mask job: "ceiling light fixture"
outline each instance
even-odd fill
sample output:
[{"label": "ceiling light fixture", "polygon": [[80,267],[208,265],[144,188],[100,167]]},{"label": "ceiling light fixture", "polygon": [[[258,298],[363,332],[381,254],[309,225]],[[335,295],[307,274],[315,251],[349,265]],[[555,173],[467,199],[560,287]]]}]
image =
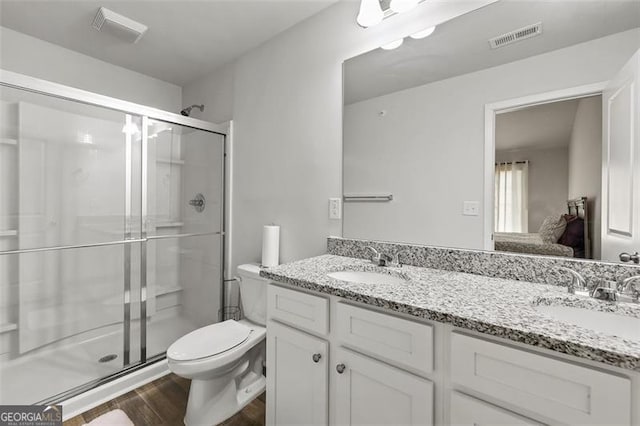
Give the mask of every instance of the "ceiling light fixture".
[{"label": "ceiling light fixture", "polygon": [[390,5],[390,9],[394,12],[399,13],[403,13],[413,9],[419,4],[419,0],[391,0]]},{"label": "ceiling light fixture", "polygon": [[427,28],[410,35],[411,39],[422,39],[427,37],[433,33],[437,27],[433,26],[428,28]]},{"label": "ceiling light fixture", "polygon": [[366,28],[377,25],[385,19],[400,13],[408,12],[416,7],[417,5],[426,0],[360,0],[360,6],[356,21],[359,26]]},{"label": "ceiling light fixture", "polygon": [[361,0],[359,12],[356,20],[359,25],[365,28],[377,25],[383,20],[384,16],[379,0]]},{"label": "ceiling light fixture", "polygon": [[400,39],[399,39],[381,46],[380,47],[385,50],[391,50],[395,49],[399,47],[403,44],[404,39],[402,38]]}]

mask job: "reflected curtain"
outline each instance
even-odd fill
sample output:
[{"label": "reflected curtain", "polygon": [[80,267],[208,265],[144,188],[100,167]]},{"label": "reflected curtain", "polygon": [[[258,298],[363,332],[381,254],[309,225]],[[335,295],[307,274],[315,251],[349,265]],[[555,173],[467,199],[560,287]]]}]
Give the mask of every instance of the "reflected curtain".
[{"label": "reflected curtain", "polygon": [[497,232],[517,232],[524,233],[528,232],[528,171],[529,161],[522,162],[510,162],[498,163],[495,165],[494,224],[494,230]]}]

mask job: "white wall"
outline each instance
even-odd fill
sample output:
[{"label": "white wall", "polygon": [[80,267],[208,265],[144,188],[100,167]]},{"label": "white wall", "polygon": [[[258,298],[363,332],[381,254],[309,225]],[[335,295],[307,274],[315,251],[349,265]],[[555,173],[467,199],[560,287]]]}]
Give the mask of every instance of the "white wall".
[{"label": "white wall", "polygon": [[183,97],[185,100],[185,106],[196,104],[205,104],[205,111],[201,112],[197,108],[192,110],[191,116],[195,118],[201,118],[216,123],[221,123],[229,121],[233,118],[233,111],[234,101],[233,97],[234,83],[234,70],[235,63],[230,63],[221,67],[214,72],[195,80],[183,88]]},{"label": "white wall", "polygon": [[[405,161],[404,172],[393,178],[397,187],[411,183],[412,174],[421,171],[416,189],[410,196],[424,198],[429,208],[421,214],[410,213],[419,220],[411,224],[428,239],[419,242],[437,245],[483,249],[483,217],[462,216],[463,201],[483,201],[484,105],[489,103],[607,80],[615,74],[639,47],[640,31],[636,29],[496,67],[444,80],[350,105],[345,108],[345,145],[351,144],[349,123],[367,120],[372,123],[368,131],[369,139],[374,145],[377,139],[386,137],[384,144],[375,145],[368,151],[371,155],[386,156],[392,150],[398,159]],[[370,212],[353,203],[344,205],[345,220],[344,235],[351,238],[349,224],[363,220]],[[392,220],[398,216],[389,218],[382,226],[395,227],[400,219]],[[380,120],[377,113],[386,109],[387,115]],[[421,150],[416,154],[410,150],[418,146]],[[345,193],[348,178],[345,174]],[[403,236],[394,240],[409,239]],[[360,165],[367,162],[360,158]]]},{"label": "white wall", "polygon": [[528,212],[528,232],[536,233],[547,216],[558,216],[567,213],[568,187],[568,146],[562,147],[537,147],[509,150],[496,151],[496,162],[529,161]]},{"label": "white wall", "polygon": [[[341,221],[328,219],[328,198],[341,196],[342,62],[346,59],[426,27],[442,22],[491,1],[469,2],[426,2],[415,13],[396,16],[373,28],[364,30],[355,23],[358,5],[355,1],[337,3],[286,31],[243,56],[234,64],[233,117],[235,122],[233,264],[260,260],[261,227],[272,222],[281,225],[281,262],[322,254],[326,249],[326,236],[341,234]],[[195,103],[207,98],[206,92],[217,90],[204,79],[185,86],[184,104]],[[207,109],[201,118],[212,119]]]},{"label": "white wall", "polygon": [[179,86],[144,75],[41,40],[0,26],[0,68],[11,71],[117,98],[170,111],[177,112],[181,109],[182,99],[182,90]]},{"label": "white wall", "polygon": [[593,223],[590,231],[593,247],[593,257],[596,259],[600,258],[601,237],[600,233],[601,225],[601,217],[600,210],[601,206],[602,146],[602,96],[583,98],[579,101],[569,146],[569,160],[568,192],[571,199],[586,196],[589,200],[589,209]]}]

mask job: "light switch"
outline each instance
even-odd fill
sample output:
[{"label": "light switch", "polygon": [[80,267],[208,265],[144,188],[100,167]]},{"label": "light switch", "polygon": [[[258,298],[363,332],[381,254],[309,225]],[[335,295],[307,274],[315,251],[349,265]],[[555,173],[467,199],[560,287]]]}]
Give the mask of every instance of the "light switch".
[{"label": "light switch", "polygon": [[329,198],[329,219],[341,219],[341,198]]},{"label": "light switch", "polygon": [[479,214],[479,202],[477,201],[464,201],[463,206],[463,215],[468,216],[478,216]]}]

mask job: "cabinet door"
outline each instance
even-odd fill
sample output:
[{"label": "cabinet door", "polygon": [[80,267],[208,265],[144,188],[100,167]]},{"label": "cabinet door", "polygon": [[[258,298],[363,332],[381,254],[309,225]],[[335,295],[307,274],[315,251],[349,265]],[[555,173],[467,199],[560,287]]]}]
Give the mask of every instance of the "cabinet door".
[{"label": "cabinet door", "polygon": [[487,426],[492,425],[527,426],[539,426],[541,424],[526,418],[463,394],[456,392],[452,392],[451,396],[450,411],[450,424],[453,426]]},{"label": "cabinet door", "polygon": [[280,324],[274,321],[269,321],[267,327],[267,425],[328,425],[328,342],[319,338]]},{"label": "cabinet door", "polygon": [[336,380],[336,392],[332,401],[336,414],[335,424],[342,425],[433,425],[433,406],[434,402],[432,382],[384,363],[339,347],[336,352],[337,357],[331,368]]}]

